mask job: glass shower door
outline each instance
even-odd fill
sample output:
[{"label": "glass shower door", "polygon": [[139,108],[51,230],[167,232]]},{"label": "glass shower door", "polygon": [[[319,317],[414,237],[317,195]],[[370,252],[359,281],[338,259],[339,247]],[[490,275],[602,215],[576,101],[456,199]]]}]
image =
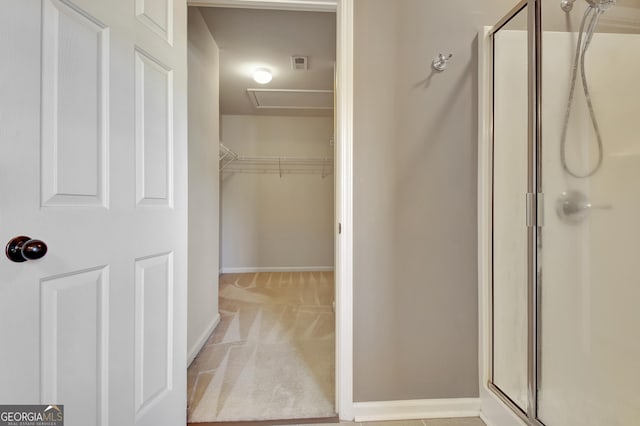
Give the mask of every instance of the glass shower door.
[{"label": "glass shower door", "polygon": [[492,204],[492,260],[492,367],[491,382],[511,403],[524,413],[528,411],[528,306],[527,295],[528,283],[526,203],[528,159],[528,115],[527,6],[523,8],[492,34],[494,71],[493,85]]},{"label": "glass shower door", "polygon": [[640,426],[640,36],[628,16],[640,16],[640,1],[619,2],[614,8],[611,1],[577,1],[570,12],[562,11],[559,2],[543,2],[542,65],[542,124],[541,191],[545,193],[544,224],[540,229],[538,292],[538,419],[547,426]]}]

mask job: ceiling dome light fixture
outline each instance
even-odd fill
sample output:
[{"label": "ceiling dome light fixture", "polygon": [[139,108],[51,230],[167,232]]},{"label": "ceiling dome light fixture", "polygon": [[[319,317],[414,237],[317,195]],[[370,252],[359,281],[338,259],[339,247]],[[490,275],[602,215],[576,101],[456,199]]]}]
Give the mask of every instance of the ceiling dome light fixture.
[{"label": "ceiling dome light fixture", "polygon": [[264,68],[259,68],[254,71],[253,76],[254,81],[260,84],[265,84],[269,83],[272,79],[272,75],[270,71],[268,69]]}]

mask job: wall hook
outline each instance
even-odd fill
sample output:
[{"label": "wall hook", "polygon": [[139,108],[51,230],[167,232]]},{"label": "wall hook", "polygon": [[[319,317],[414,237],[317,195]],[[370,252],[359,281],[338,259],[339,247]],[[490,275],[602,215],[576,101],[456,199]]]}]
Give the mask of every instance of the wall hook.
[{"label": "wall hook", "polygon": [[434,69],[439,72],[441,72],[445,70],[447,66],[448,61],[454,56],[451,52],[448,56],[446,56],[440,52],[437,57],[433,59],[432,64],[433,69]]}]

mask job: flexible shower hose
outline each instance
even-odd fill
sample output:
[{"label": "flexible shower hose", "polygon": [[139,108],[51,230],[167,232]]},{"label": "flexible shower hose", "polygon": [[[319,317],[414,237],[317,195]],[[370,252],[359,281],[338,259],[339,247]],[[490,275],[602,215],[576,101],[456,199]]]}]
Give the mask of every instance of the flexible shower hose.
[{"label": "flexible shower hose", "polygon": [[[563,169],[570,175],[577,178],[586,178],[592,176],[599,170],[602,165],[603,159],[603,144],[601,134],[592,102],[585,71],[585,55],[593,36],[599,18],[603,11],[602,9],[589,6],[585,12],[584,16],[581,23],[572,73],[571,85],[562,133],[561,142],[561,161]],[[575,90],[578,68],[580,68],[582,84],[593,128],[597,139],[598,153],[598,159],[596,165],[585,174],[578,174],[571,170],[566,161],[566,143],[568,127]],[[585,25],[590,16],[584,44],[582,42],[584,33]]]}]

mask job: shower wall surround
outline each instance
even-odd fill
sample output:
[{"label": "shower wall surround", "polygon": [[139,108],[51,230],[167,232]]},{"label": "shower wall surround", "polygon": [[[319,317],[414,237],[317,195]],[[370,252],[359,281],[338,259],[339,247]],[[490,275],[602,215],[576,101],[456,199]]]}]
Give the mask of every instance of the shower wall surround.
[{"label": "shower wall surround", "polygon": [[[630,34],[596,33],[585,56],[585,69],[594,109],[602,136],[604,155],[602,168],[588,178],[571,177],[563,168],[560,159],[562,131],[570,88],[577,33],[545,31],[542,36],[542,101],[541,190],[545,196],[538,246],[538,367],[537,419],[547,426],[631,426],[640,423],[640,312],[638,308],[640,267],[640,192],[637,187],[640,177],[640,80],[640,35]],[[520,78],[527,70],[527,31],[501,30],[495,40],[500,43],[495,55],[494,112],[494,152],[493,219],[494,382],[513,402],[527,410],[526,371],[527,346],[522,334],[527,328],[526,282],[527,266],[521,233],[505,232],[524,224],[526,181],[527,119],[527,87]],[[598,161],[597,141],[582,88],[578,80],[567,132],[566,157],[572,169],[588,171]],[[570,208],[565,204],[567,193],[581,193],[585,200]]]},{"label": "shower wall surround", "polygon": [[[604,155],[602,167],[589,178],[577,179],[564,172],[560,163],[560,138],[568,96],[572,54],[576,41],[575,34],[545,32],[543,40],[543,120],[542,182],[545,199],[545,223],[542,229],[540,307],[539,417],[548,426],[599,426],[604,424],[626,426],[637,425],[640,421],[640,314],[637,304],[640,299],[640,220],[640,193],[636,184],[640,181],[640,80],[640,34],[595,34],[585,58],[585,68],[594,109],[602,136]],[[597,143],[583,93],[578,85],[571,113],[567,139],[567,163],[582,171],[591,170],[597,161]],[[576,223],[569,223],[556,213],[558,201],[566,191],[579,191],[586,195],[586,217]]]}]

